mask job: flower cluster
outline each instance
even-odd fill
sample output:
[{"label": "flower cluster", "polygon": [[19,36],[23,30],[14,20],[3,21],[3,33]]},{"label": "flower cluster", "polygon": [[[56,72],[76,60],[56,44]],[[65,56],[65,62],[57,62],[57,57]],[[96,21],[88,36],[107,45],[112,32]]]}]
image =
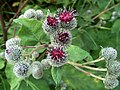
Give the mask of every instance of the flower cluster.
[{"label": "flower cluster", "polygon": [[73,30],[77,25],[77,21],[75,15],[76,17],[76,11],[71,9],[72,10],[68,10],[65,8],[63,9],[58,9],[56,14],[52,16],[49,11],[47,18],[46,16],[46,18],[42,26],[43,29],[46,34],[50,36],[51,41],[51,45],[49,46],[47,54],[47,58],[51,66],[57,67],[61,66],[65,64],[68,58],[67,58],[68,56],[66,50],[67,52],[67,48],[71,45],[72,38],[72,34],[71,36],[70,30]]},{"label": "flower cluster", "polygon": [[17,77],[22,79],[27,78],[32,74],[32,75],[35,79],[39,79],[42,78],[43,74],[43,70],[49,69],[50,67],[50,63],[49,65],[48,60],[45,60],[45,59],[41,61],[41,63],[37,61],[32,62],[34,61],[33,60],[37,58],[39,55],[40,54],[36,51],[33,52],[31,56],[32,56],[32,58],[28,58],[24,57],[24,52],[25,52],[20,44],[21,39],[17,37],[13,37],[15,38],[12,38],[6,41],[6,48],[5,52],[0,53],[1,57],[5,58],[8,62],[10,64],[14,65],[13,72],[15,75]]},{"label": "flower cluster", "polygon": [[[42,78],[43,74],[43,70],[49,69],[51,66],[55,67],[59,67],[63,65],[67,62],[68,58],[67,50],[70,45],[71,45],[72,37],[71,33],[69,32],[77,26],[76,13],[76,11],[71,9],[72,10],[68,10],[64,8],[65,9],[60,9],[56,11],[58,12],[54,15],[53,16],[49,13],[43,23],[42,27],[45,33],[50,36],[51,44],[48,45],[47,50],[47,55],[46,59],[44,59],[40,62],[35,60],[39,59],[40,54],[37,52],[37,48],[35,46],[35,50],[33,49],[32,53],[28,54],[26,54],[26,49],[25,51],[21,45],[20,46],[21,39],[17,37],[12,38],[6,41],[6,48],[5,52],[4,52],[0,54],[3,58],[4,55],[5,57],[9,63],[14,65],[13,72],[14,73],[16,77],[23,79],[28,78],[31,74],[35,79],[39,79]],[[19,17],[20,18],[24,18],[31,19],[31,18],[39,20],[43,17],[43,12],[40,10],[28,9],[24,14]]]},{"label": "flower cluster", "polygon": [[114,48],[110,47],[106,47],[108,48],[103,48],[101,51],[102,56],[104,57],[106,62],[107,72],[105,79],[103,82],[105,86],[106,89],[112,89],[119,85],[119,81],[117,79],[120,75],[120,62],[119,62],[116,60],[117,56],[117,52]]}]

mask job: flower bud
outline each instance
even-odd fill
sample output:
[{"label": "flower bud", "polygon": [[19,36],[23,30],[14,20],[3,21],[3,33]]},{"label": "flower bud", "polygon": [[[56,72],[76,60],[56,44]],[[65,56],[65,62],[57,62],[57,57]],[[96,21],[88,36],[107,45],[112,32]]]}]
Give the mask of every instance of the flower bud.
[{"label": "flower bud", "polygon": [[113,89],[119,85],[119,82],[114,76],[110,75],[106,75],[105,80],[103,82],[105,86],[106,89]]},{"label": "flower bud", "polygon": [[66,48],[71,45],[72,40],[72,36],[70,32],[67,30],[62,29],[60,30],[54,35],[51,36],[54,38],[51,38],[51,43],[56,44],[56,43],[64,47],[65,48]]},{"label": "flower bud", "polygon": [[92,11],[91,10],[87,10],[86,13],[88,14],[92,14]]},{"label": "flower bud", "polygon": [[27,9],[29,10],[25,11],[24,16],[26,18],[37,18],[36,11],[33,9]]},{"label": "flower bud", "polygon": [[103,48],[101,51],[102,56],[104,57],[106,61],[111,61],[112,59],[112,61],[116,59],[117,55],[117,53],[116,49],[115,49],[111,47],[106,47],[108,48]]},{"label": "flower bud", "polygon": [[112,61],[114,62],[110,62],[109,64],[106,64],[108,69],[108,73],[113,76],[117,78],[119,75],[120,77],[120,62],[116,61]]},{"label": "flower bud", "polygon": [[49,69],[51,66],[49,63],[49,60],[48,59],[44,59],[41,61],[42,67],[43,65],[43,70]]},{"label": "flower bud", "polygon": [[42,78],[43,74],[43,69],[41,68],[43,68],[41,63],[38,61],[36,61],[31,64],[32,71],[32,75],[35,79],[39,79]]},{"label": "flower bud", "polygon": [[76,10],[70,9],[72,10],[68,10],[65,8],[64,9],[60,9],[56,10],[58,11],[56,15],[56,17],[58,17],[60,21],[61,27],[65,29],[70,30],[74,29],[77,25],[77,21],[75,17],[76,15],[77,17],[76,12]]},{"label": "flower bud", "polygon": [[5,57],[7,61],[11,64],[15,64],[13,63],[20,61],[22,58],[22,50],[23,52],[22,48],[17,45],[10,47],[5,50]]},{"label": "flower bud", "polygon": [[59,31],[60,24],[58,19],[54,17],[48,16],[47,17],[44,22],[42,26],[43,29],[46,34],[51,34],[49,35],[54,34],[58,29]]},{"label": "flower bud", "polygon": [[44,14],[42,10],[36,10],[37,18],[39,20],[44,17]]},{"label": "flower bud", "polygon": [[13,71],[16,77],[24,79],[24,78],[29,77],[29,76],[31,73],[31,68],[29,63],[24,61],[19,61],[21,62],[17,62],[14,66]]},{"label": "flower bud", "polygon": [[18,37],[13,37],[15,38],[12,38],[6,41],[6,48],[12,47],[12,46],[16,45],[20,46],[20,41],[22,40]]},{"label": "flower bud", "polygon": [[33,59],[34,58],[37,58],[39,55],[40,54],[36,51],[35,50],[32,54]]},{"label": "flower bud", "polygon": [[25,18],[23,14],[18,17],[19,18]]},{"label": "flower bud", "polygon": [[54,46],[50,46],[47,50],[47,59],[49,60],[49,64],[52,66],[57,67],[59,67],[63,65],[67,62],[68,58],[68,55],[66,51],[63,47],[64,46],[56,45],[52,45]]},{"label": "flower bud", "polygon": [[112,13],[113,16],[117,16],[118,14],[119,13],[115,11],[113,12]]}]

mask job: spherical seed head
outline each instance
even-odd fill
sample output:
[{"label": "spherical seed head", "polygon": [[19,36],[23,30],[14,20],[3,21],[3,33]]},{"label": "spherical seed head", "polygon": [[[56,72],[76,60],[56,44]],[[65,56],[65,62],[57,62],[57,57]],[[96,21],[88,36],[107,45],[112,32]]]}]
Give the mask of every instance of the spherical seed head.
[{"label": "spherical seed head", "polygon": [[59,67],[65,64],[67,60],[67,53],[64,49],[63,46],[57,45],[53,45],[55,46],[52,46],[48,48],[47,59],[49,59],[49,61],[50,65],[55,67]]},{"label": "spherical seed head", "polygon": [[106,89],[113,89],[119,85],[119,82],[114,76],[108,75],[105,77],[105,80],[103,82],[105,86]]},{"label": "spherical seed head", "polygon": [[31,73],[31,68],[29,63],[24,61],[19,61],[21,62],[17,62],[14,66],[13,71],[16,77],[20,78],[24,78],[22,79],[29,77],[29,76]]},{"label": "spherical seed head", "polygon": [[103,48],[101,51],[102,56],[107,60],[105,61],[110,61],[116,59],[117,55],[117,52],[114,48],[110,47],[106,47],[108,48]]},{"label": "spherical seed head", "polygon": [[48,59],[44,59],[41,61],[42,67],[43,65],[43,70],[46,70],[50,68],[52,66],[49,64],[49,60]]},{"label": "spherical seed head", "polygon": [[42,78],[43,74],[43,68],[42,64],[38,61],[36,61],[31,64],[32,75],[35,79],[39,79]]},{"label": "spherical seed head", "polygon": [[36,10],[37,18],[39,20],[44,17],[44,14],[42,10]]},{"label": "spherical seed head", "polygon": [[75,17],[76,15],[76,10],[70,9],[72,10],[68,10],[65,8],[63,9],[58,9],[58,13],[57,13],[56,17],[58,17],[61,23],[61,27],[67,29],[71,30],[75,28],[77,25],[77,21]]},{"label": "spherical seed head", "polygon": [[20,46],[20,41],[22,40],[18,37],[13,37],[15,38],[12,38],[6,41],[6,48],[12,47],[12,46],[16,45]]},{"label": "spherical seed head", "polygon": [[33,9],[29,9],[25,11],[24,16],[26,18],[37,18],[37,15],[35,10]]},{"label": "spherical seed head", "polygon": [[5,57],[8,62],[8,63],[13,64],[16,62],[20,61],[22,58],[22,50],[23,52],[22,48],[17,45],[10,47],[5,50]]},{"label": "spherical seed head", "polygon": [[52,39],[53,43],[56,43],[66,48],[71,45],[72,40],[72,36],[70,32],[66,30],[62,30],[58,31],[54,36],[53,34],[53,41]]},{"label": "spherical seed head", "polygon": [[117,78],[119,75],[120,77],[120,62],[116,61],[113,61],[107,65],[108,71],[109,74]]},{"label": "spherical seed head", "polygon": [[50,34],[52,34],[56,32],[59,28],[59,20],[54,17],[48,16],[46,20],[44,22],[42,26],[42,27],[45,32],[45,33]]}]

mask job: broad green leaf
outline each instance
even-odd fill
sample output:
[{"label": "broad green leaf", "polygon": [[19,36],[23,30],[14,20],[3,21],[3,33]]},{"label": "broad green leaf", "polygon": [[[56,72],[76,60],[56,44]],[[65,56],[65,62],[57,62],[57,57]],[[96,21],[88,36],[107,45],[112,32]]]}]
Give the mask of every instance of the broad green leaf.
[{"label": "broad green leaf", "polygon": [[95,34],[93,38],[91,35],[92,34],[88,34],[90,33],[85,30],[78,30],[74,29],[76,30],[72,31],[72,36],[73,36],[72,40],[72,44],[80,47],[88,51],[93,50],[99,49],[98,48],[98,46],[94,39],[95,35],[96,36]]},{"label": "broad green leaf", "polygon": [[[101,80],[99,80],[85,74],[84,73],[77,70],[72,66],[68,65],[64,66],[63,67],[63,79],[66,84],[67,84],[67,88],[72,88],[69,90],[106,90],[104,87],[104,85]],[[97,75],[101,74],[98,72],[97,73],[93,73]]]},{"label": "broad green leaf", "polygon": [[119,19],[115,21],[112,27],[112,33],[118,33],[120,30],[120,19]]},{"label": "broad green leaf", "polygon": [[20,26],[21,24],[20,30],[19,28],[18,34],[22,40],[22,44],[24,45],[28,44],[26,45],[35,45],[39,42],[45,43],[50,41],[49,40],[47,36],[42,29],[42,21],[40,21],[33,19],[21,18],[19,19],[15,19],[14,22],[19,24]]},{"label": "broad green leaf", "polygon": [[10,90],[10,88],[9,83],[8,83],[6,78],[3,78],[5,77],[0,74],[0,80],[2,84],[0,86],[0,90]]},{"label": "broad green leaf", "polygon": [[64,4],[65,8],[66,7],[71,3],[73,3],[69,1],[71,0],[63,0],[65,1],[61,0],[54,0],[57,1],[57,4]]},{"label": "broad green leaf", "polygon": [[31,75],[29,78],[24,81],[22,81],[20,85],[19,90],[49,90],[49,87],[47,83],[44,79],[38,79],[38,80],[33,78]]},{"label": "broad green leaf", "polygon": [[[119,5],[115,7],[115,11],[119,12],[120,14],[120,5]],[[120,0],[117,0],[115,1],[120,2]]]},{"label": "broad green leaf", "polygon": [[8,81],[10,85],[11,90],[14,90],[12,89],[16,88],[16,86],[20,83],[21,79],[18,78],[14,75],[13,70],[13,65],[7,64],[5,71],[7,78]]},{"label": "broad green leaf", "polygon": [[53,79],[56,84],[56,85],[60,84],[60,83],[62,76],[62,68],[60,67],[52,67],[51,70],[51,74]]},{"label": "broad green leaf", "polygon": [[109,20],[111,17],[111,13],[109,12],[106,13],[101,15],[100,18],[100,19],[105,20]]},{"label": "broad green leaf", "polygon": [[103,10],[104,10],[104,9],[107,5],[109,2],[109,0],[97,0],[97,3],[100,9]]},{"label": "broad green leaf", "polygon": [[0,69],[2,69],[5,65],[5,60],[1,58],[0,59]]},{"label": "broad green leaf", "polygon": [[88,60],[92,60],[92,58],[89,53],[77,46],[73,45],[71,45],[68,49],[69,60],[74,61],[75,62],[80,61],[84,59]]}]

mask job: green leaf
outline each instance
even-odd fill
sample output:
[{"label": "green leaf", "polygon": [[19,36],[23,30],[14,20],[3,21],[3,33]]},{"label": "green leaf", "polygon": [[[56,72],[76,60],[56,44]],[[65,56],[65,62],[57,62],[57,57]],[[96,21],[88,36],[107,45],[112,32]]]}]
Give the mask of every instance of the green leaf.
[{"label": "green leaf", "polygon": [[5,71],[7,78],[8,81],[10,85],[11,90],[14,90],[12,89],[16,88],[16,86],[20,83],[21,79],[18,78],[14,75],[13,70],[13,65],[7,64]]},{"label": "green leaf", "polygon": [[100,19],[105,20],[109,20],[111,17],[111,12],[107,12],[107,13],[101,15],[100,18]]},{"label": "green leaf", "polygon": [[71,2],[72,4],[71,0],[63,0],[65,1],[61,0],[54,0],[57,1],[57,4],[64,4],[65,7],[67,7]]},{"label": "green leaf", "polygon": [[[69,90],[105,90],[104,86],[101,80],[99,80],[85,74],[84,73],[77,70],[73,67],[69,65],[64,65],[63,68],[63,79],[66,84],[67,84],[67,88],[72,88]],[[101,73],[97,72],[93,74],[99,75]]]},{"label": "green leaf", "polygon": [[89,35],[89,32],[85,30],[78,30],[80,29],[71,31],[72,33],[73,38],[72,39],[72,44],[80,47],[88,51],[93,50],[99,49],[98,48],[98,46],[95,41],[94,38],[96,34],[93,36],[92,37],[90,33]]},{"label": "green leaf", "polygon": [[97,0],[97,3],[100,9],[102,10],[106,7],[109,2],[109,0]]},{"label": "green leaf", "polygon": [[0,69],[2,69],[5,65],[5,60],[0,58]]},{"label": "green leaf", "polygon": [[92,58],[89,53],[77,46],[73,45],[71,45],[68,49],[69,60],[76,62],[79,61],[84,60],[82,59],[92,60]]},{"label": "green leaf", "polygon": [[112,33],[116,33],[120,31],[120,19],[119,19],[115,21],[112,27]]},{"label": "green leaf", "polygon": [[24,45],[28,44],[26,45],[35,45],[39,42],[45,43],[49,42],[49,40],[47,36],[42,29],[42,21],[40,21],[33,19],[21,18],[19,19],[15,19],[14,22],[19,24],[21,26],[18,32],[18,34],[21,38],[22,40],[22,44]]},{"label": "green leaf", "polygon": [[24,81],[22,81],[20,86],[19,89],[20,90],[49,90],[49,87],[47,83],[44,79],[37,79],[39,80],[34,79],[31,75],[29,78]]},{"label": "green leaf", "polygon": [[51,74],[53,79],[57,86],[58,85],[59,85],[60,82],[62,77],[62,68],[60,67],[52,67],[51,70]]}]

